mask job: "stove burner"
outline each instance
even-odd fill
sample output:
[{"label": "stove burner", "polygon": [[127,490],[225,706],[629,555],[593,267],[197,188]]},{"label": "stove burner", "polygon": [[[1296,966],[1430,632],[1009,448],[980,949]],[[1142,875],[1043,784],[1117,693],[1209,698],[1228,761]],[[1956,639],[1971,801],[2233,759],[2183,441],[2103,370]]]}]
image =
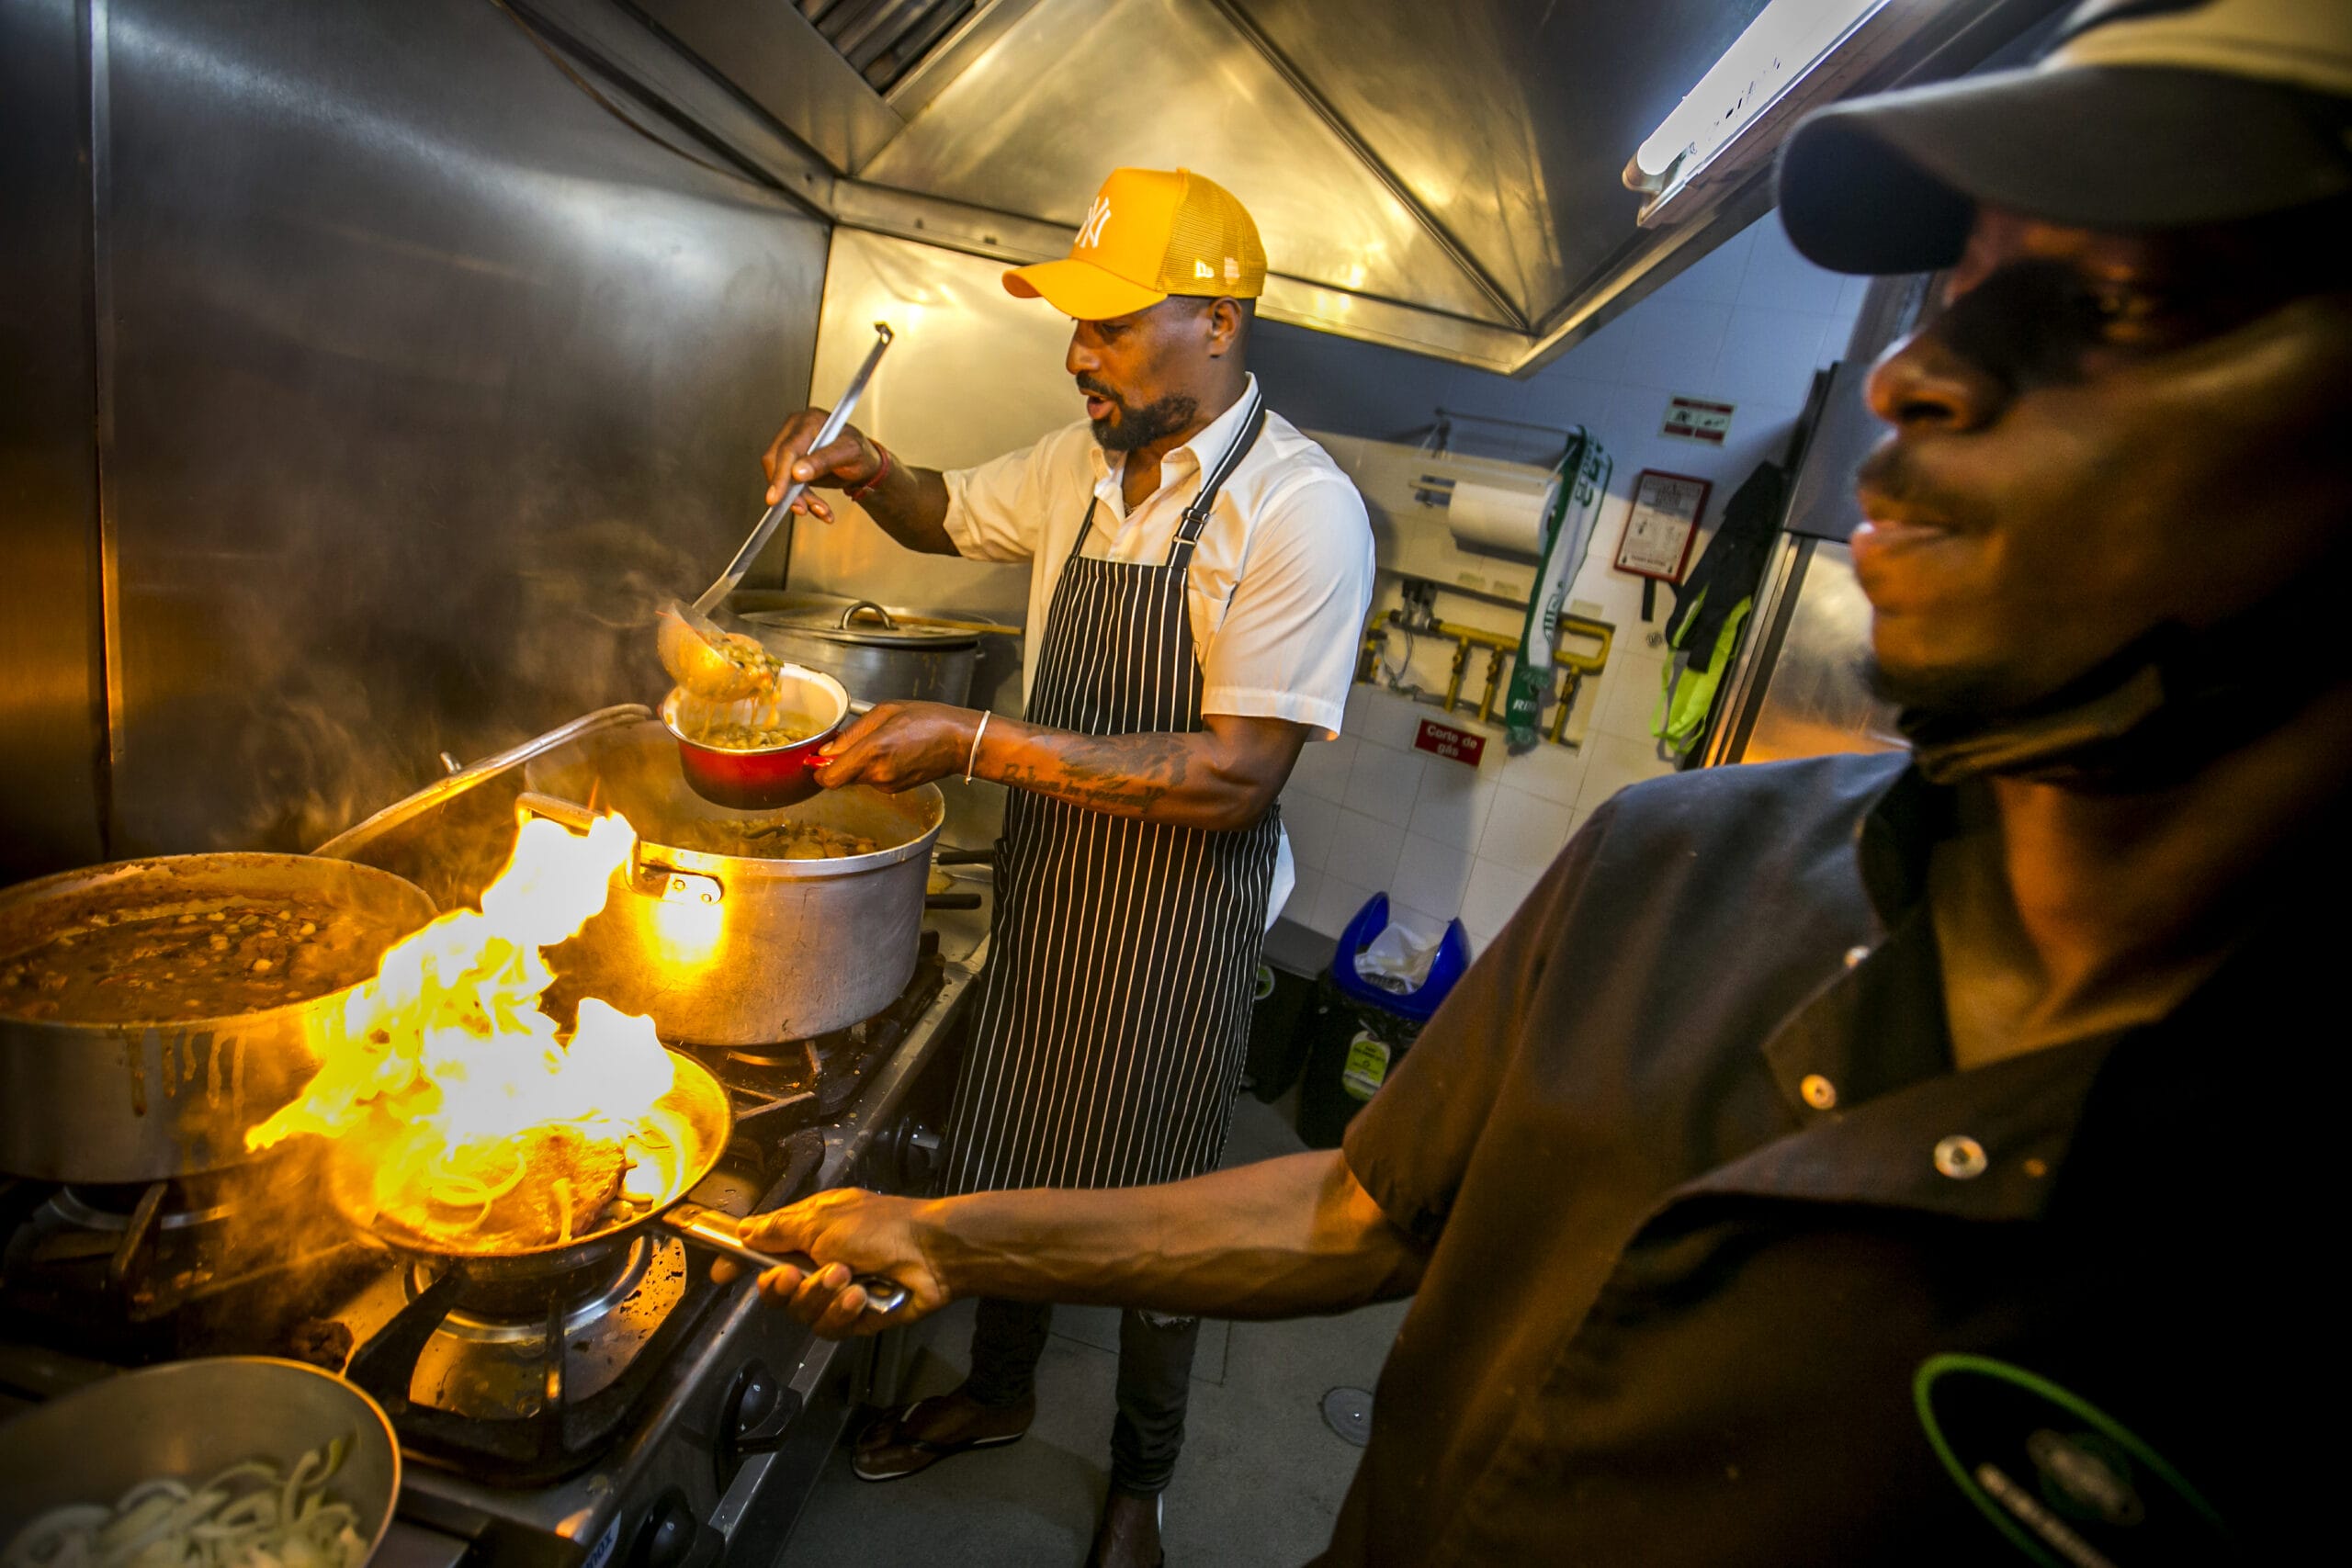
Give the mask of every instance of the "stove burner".
[{"label": "stove burner", "polygon": [[305,1190],[310,1180],[303,1156],[290,1151],[264,1162],[198,1177],[142,1184],[18,1185],[0,1198],[0,1315],[59,1334],[60,1341],[135,1359],[198,1352],[223,1323],[248,1323],[263,1333],[277,1332],[297,1310],[295,1296],[349,1278],[355,1256],[366,1258],[337,1224],[288,1227],[267,1221],[247,1201],[253,1193]]},{"label": "stove burner", "polygon": [[[219,1201],[201,1207],[166,1206],[177,1196],[184,1204],[189,1201],[185,1191],[175,1191],[175,1183],[156,1183],[144,1190],[134,1189],[126,1203],[124,1189],[83,1187],[69,1184],[58,1190],[49,1200],[49,1208],[66,1223],[90,1231],[119,1234],[150,1224],[164,1231],[179,1230],[223,1220],[232,1213],[232,1205]],[[147,1192],[160,1193],[159,1206],[141,1216]]]},{"label": "stove burner", "polygon": [[[597,1260],[559,1277],[524,1280],[468,1278],[441,1327],[452,1337],[487,1342],[542,1341],[550,1297],[560,1304],[567,1334],[591,1327],[637,1290],[645,1276],[657,1244],[641,1235],[617,1252],[611,1266]],[[412,1264],[403,1281],[411,1303],[424,1295],[445,1270],[441,1266],[421,1261]]]},{"label": "stove burner", "polygon": [[[458,1288],[452,1305],[420,1348],[406,1393],[413,1405],[481,1421],[520,1421],[539,1416],[552,1401],[560,1407],[592,1398],[613,1385],[687,1292],[689,1262],[682,1243],[673,1237],[639,1237],[619,1254],[617,1269],[597,1268],[561,1281],[537,1281],[540,1305],[535,1313],[514,1283],[502,1281],[488,1302],[471,1281]],[[417,1265],[406,1276],[413,1303],[423,1298],[438,1280],[431,1269]],[[558,1336],[560,1355],[549,1355],[550,1326]]]},{"label": "stove burner", "polygon": [[399,1289],[402,1303],[352,1357],[345,1375],[384,1404],[404,1449],[508,1487],[548,1484],[586,1467],[633,1421],[673,1348],[694,1331],[719,1292],[674,1235],[645,1235],[619,1251],[617,1263],[488,1285],[457,1268],[403,1269]]}]

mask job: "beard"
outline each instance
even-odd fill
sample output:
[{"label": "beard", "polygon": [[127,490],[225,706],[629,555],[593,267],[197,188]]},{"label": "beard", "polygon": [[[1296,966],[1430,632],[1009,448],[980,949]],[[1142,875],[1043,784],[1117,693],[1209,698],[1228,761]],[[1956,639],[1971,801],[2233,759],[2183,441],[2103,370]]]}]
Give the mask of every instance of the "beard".
[{"label": "beard", "polygon": [[1909,712],[1948,719],[1992,717],[2018,706],[1997,671],[1955,668],[1919,670],[1892,668],[1866,651],[1861,659],[1869,691],[1880,701]]},{"label": "beard", "polygon": [[1099,383],[1081,377],[1077,383],[1081,390],[1114,403],[1114,414],[1090,422],[1093,437],[1105,452],[1124,456],[1147,445],[1183,431],[1197,414],[1197,400],[1190,396],[1171,393],[1136,409]]}]

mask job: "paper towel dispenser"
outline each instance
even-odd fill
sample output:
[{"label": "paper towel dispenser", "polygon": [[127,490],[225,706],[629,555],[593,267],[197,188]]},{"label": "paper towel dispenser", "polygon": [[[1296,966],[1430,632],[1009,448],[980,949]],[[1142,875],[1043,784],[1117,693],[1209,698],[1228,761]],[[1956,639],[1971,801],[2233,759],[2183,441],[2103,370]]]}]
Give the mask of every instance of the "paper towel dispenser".
[{"label": "paper towel dispenser", "polygon": [[1558,480],[1552,469],[1510,461],[1367,440],[1330,443],[1351,457],[1348,468],[1363,496],[1373,525],[1379,570],[1503,604],[1524,606],[1533,594],[1544,527]]}]

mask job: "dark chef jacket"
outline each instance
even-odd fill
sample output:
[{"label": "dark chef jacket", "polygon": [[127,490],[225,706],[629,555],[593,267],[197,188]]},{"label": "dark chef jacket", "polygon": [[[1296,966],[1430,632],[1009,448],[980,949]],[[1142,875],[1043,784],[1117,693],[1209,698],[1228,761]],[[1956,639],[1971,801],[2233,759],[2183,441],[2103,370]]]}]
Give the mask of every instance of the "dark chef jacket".
[{"label": "dark chef jacket", "polygon": [[[2298,1312],[2319,1301],[2342,1222],[2310,1213],[2298,1247],[2265,1221],[2321,1190],[2292,1160],[2324,1146],[2344,1026],[2312,1027],[2312,979],[2331,999],[2346,960],[2343,920],[2295,915],[2284,940],[2250,942],[2177,1012],[2147,1028],[1953,1072],[1924,885],[1927,854],[1951,806],[1896,757],[1847,757],[1693,773],[1634,787],[1594,815],[1349,1130],[1347,1162],[1393,1222],[1434,1251],[1378,1386],[1372,1438],[1324,1562],[1347,1564],[2002,1562],[2035,1561],[1987,1517],[1999,1488],[2116,1564],[2218,1560],[2207,1517],[2258,1544],[2303,1493],[2280,1479],[2306,1454],[2341,1450],[2278,1408],[2299,1382],[2316,1416],[2335,1409]],[[1933,1420],[1977,1495],[1939,1457],[1917,1388],[1928,1367]]]}]

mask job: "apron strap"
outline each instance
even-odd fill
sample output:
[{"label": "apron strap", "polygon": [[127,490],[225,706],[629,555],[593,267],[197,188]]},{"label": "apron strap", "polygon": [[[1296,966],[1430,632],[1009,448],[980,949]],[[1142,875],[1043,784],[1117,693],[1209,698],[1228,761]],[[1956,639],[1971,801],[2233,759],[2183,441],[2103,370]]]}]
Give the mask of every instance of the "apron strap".
[{"label": "apron strap", "polygon": [[1214,469],[1206,476],[1193,502],[1185,509],[1170,549],[1167,566],[1182,569],[1188,568],[1198,539],[1222,488],[1261,434],[1267,416],[1261,391],[1255,391],[1251,407],[1247,411],[1244,425]]}]

